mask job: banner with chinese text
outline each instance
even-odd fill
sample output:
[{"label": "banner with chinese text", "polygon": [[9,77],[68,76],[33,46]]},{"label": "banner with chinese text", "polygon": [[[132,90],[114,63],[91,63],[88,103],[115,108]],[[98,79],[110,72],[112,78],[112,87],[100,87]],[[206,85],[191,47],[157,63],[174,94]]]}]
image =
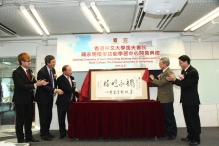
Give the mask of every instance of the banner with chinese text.
[{"label": "banner with chinese text", "polygon": [[129,34],[104,34],[82,35],[73,35],[61,36],[58,38],[57,49],[57,63],[56,67],[57,71],[61,71],[62,65],[70,65],[74,71],[87,71],[90,69],[105,69],[128,68],[142,68],[155,69],[159,69],[159,61],[160,57],[170,57],[170,69],[179,69],[178,61],[178,57],[186,53],[185,52],[183,42],[181,36],[176,33],[150,33],[152,34],[144,33],[131,33]]}]

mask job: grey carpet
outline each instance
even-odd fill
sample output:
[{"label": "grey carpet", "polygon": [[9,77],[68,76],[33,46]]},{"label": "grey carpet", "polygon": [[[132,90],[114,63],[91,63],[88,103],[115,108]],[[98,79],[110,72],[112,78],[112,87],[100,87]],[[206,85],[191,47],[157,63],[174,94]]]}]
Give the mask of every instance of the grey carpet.
[{"label": "grey carpet", "polygon": [[[56,136],[52,141],[46,141],[40,140],[40,142],[36,143],[31,143],[31,146],[83,146],[188,146],[189,144],[188,142],[184,142],[180,140],[182,137],[186,137],[187,133],[185,128],[178,128],[178,134],[176,139],[174,140],[168,140],[165,138],[159,138],[156,140],[153,138],[136,138],[126,139],[128,138],[110,139],[112,138],[104,139],[100,138],[96,139],[78,139],[80,140],[66,138],[62,139],[58,139],[59,135],[59,133],[56,129],[56,131],[52,131],[50,132]],[[202,128],[201,141],[201,142],[200,146],[219,146],[219,127],[212,127],[210,128]],[[15,132],[13,131],[0,130],[1,131],[0,136],[0,141],[15,142],[16,142]],[[35,139],[40,139],[39,131],[34,131],[33,134]]]}]

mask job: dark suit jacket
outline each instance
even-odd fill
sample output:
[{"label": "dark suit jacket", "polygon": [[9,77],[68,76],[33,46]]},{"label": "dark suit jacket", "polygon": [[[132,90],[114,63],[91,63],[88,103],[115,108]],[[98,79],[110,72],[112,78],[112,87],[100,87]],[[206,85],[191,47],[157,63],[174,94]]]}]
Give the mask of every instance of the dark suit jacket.
[{"label": "dark suit jacket", "polygon": [[52,86],[52,82],[51,82],[49,73],[47,69],[46,64],[45,66],[41,68],[38,72],[37,76],[37,80],[47,80],[45,81],[50,83],[45,86],[41,86],[37,87],[36,93],[35,97],[36,95],[36,100],[39,104],[46,105],[48,104],[52,97],[53,100],[53,98],[54,90],[55,90],[57,86],[55,76],[54,78],[54,74],[56,74],[56,73],[55,69],[52,69],[54,81],[54,88]]},{"label": "dark suit jacket", "polygon": [[[67,78],[63,75],[62,74],[59,78],[58,76],[57,83],[59,89],[60,89],[65,93],[61,95],[58,95],[56,103],[58,105],[69,105],[71,102],[75,102],[75,96],[77,96],[77,92],[75,92],[75,87],[73,85],[74,85],[73,82],[72,83],[72,88]],[[71,101],[70,102],[71,94],[75,95],[73,96],[73,100]],[[74,77],[70,76],[71,80],[71,81],[74,80]]]},{"label": "dark suit jacket", "polygon": [[198,82],[199,78],[198,71],[190,65],[190,66],[186,71],[186,73],[183,69],[180,73],[184,75],[184,79],[180,80],[178,79],[173,83],[181,87],[181,96],[180,101],[182,104],[184,106],[199,105],[200,103],[198,91]]},{"label": "dark suit jacket", "polygon": [[[13,99],[12,101],[16,104],[27,104],[33,102],[34,96],[33,91],[34,87],[34,83],[36,83],[36,81],[34,77],[32,81],[29,81],[26,74],[26,73],[20,65],[15,71],[14,70],[12,76],[14,83],[14,92]],[[32,80],[32,73],[33,73],[31,69],[28,69],[30,76]]]}]

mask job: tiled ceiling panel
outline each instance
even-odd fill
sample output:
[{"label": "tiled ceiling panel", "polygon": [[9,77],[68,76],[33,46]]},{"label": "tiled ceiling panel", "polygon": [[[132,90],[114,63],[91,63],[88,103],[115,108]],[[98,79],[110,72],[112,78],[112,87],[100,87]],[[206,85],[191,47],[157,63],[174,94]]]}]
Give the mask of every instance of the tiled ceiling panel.
[{"label": "tiled ceiling panel", "polygon": [[98,33],[98,32],[90,22],[82,10],[79,4],[80,3],[66,3],[64,4],[53,4],[37,5],[35,6],[37,11],[45,24],[49,31],[52,35],[57,34],[65,34],[84,33]]},{"label": "tiled ceiling panel", "polygon": [[29,22],[23,15],[21,11],[19,10],[19,6],[6,6],[4,7],[0,7],[0,23],[2,24],[13,31],[20,36],[31,36],[38,35],[34,28],[32,26]]},{"label": "tiled ceiling panel", "polygon": [[101,2],[96,2],[96,5],[102,15],[104,19],[108,25],[112,33],[113,32],[130,32],[133,23],[137,1],[103,1]]},{"label": "tiled ceiling panel", "polygon": [[172,19],[170,23],[165,27],[164,31],[183,31],[184,29],[185,28],[196,21],[210,12],[218,7],[219,7],[219,0],[189,0],[188,2],[181,12],[176,14]]}]

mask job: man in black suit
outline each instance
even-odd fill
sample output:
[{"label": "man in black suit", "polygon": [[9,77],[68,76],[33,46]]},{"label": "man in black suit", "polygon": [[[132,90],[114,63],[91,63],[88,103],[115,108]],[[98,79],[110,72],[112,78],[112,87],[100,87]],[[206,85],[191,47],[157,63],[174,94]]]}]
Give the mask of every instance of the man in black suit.
[{"label": "man in black suit", "polygon": [[64,94],[60,95],[59,94],[56,102],[57,106],[58,117],[59,123],[59,129],[60,135],[59,139],[61,139],[65,137],[66,135],[66,129],[65,122],[66,114],[67,112],[67,117],[69,122],[70,103],[72,102],[76,102],[75,96],[77,96],[80,91],[80,90],[76,88],[76,81],[75,81],[73,76],[71,76],[72,72],[72,70],[70,66],[66,65],[64,65],[62,69],[63,74],[57,79],[57,84],[59,89],[63,90]]},{"label": "man in black suit", "polygon": [[[17,142],[19,143],[32,142],[38,142],[39,140],[34,139],[32,135],[31,126],[32,128],[33,108],[33,101],[34,97],[33,90],[38,86],[47,85],[48,83],[43,80],[40,80],[36,81],[33,73],[31,69],[29,69],[31,63],[31,59],[28,53],[22,53],[18,55],[18,61],[20,65],[13,73],[12,76],[14,84],[14,89],[13,102],[15,103],[16,117],[16,127]],[[25,137],[24,139],[23,127],[24,125],[25,131]]]},{"label": "man in black suit", "polygon": [[59,89],[55,89],[57,88],[56,79],[56,72],[54,68],[56,64],[56,62],[55,57],[51,55],[47,55],[45,58],[45,63],[46,65],[39,70],[37,75],[37,79],[40,80],[47,80],[45,81],[50,83],[49,84],[45,86],[38,87],[36,91],[36,99],[38,107],[39,112],[40,124],[40,133],[41,139],[48,141],[51,141],[55,136],[50,133],[49,131],[52,118],[52,114],[53,98],[56,94],[56,93],[61,94],[63,94],[63,91]]},{"label": "man in black suit", "polygon": [[183,70],[181,72],[180,79],[176,79],[176,76],[172,73],[169,74],[169,77],[165,78],[169,81],[173,81],[174,84],[180,86],[181,88],[181,96],[180,101],[182,104],[184,116],[188,134],[186,138],[181,138],[182,141],[190,141],[189,146],[194,146],[200,144],[201,124],[200,125],[199,110],[199,105],[200,103],[198,91],[198,83],[199,77],[198,72],[195,68],[190,65],[190,59],[187,55],[183,55],[179,57],[179,64]]}]

